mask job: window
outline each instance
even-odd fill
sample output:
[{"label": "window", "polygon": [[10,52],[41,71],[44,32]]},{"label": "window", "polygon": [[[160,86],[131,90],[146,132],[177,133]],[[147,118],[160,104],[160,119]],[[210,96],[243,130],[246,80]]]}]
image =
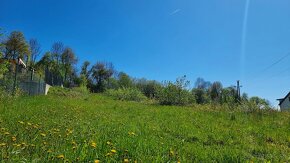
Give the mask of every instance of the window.
[{"label": "window", "polygon": [[290,95],[288,98],[290,102]]}]

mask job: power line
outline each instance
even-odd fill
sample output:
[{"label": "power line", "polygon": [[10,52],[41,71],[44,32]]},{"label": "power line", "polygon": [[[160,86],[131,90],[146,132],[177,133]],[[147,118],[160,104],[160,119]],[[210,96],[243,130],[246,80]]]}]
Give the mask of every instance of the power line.
[{"label": "power line", "polygon": [[275,62],[270,65],[261,71],[261,73],[264,72],[268,70],[274,66],[282,61],[289,56],[290,56],[290,52],[288,52],[288,53]]},{"label": "power line", "polygon": [[257,73],[253,74],[256,75],[251,79],[249,80],[252,80],[257,79],[260,75],[261,77],[261,74],[267,71],[276,65],[281,62],[285,59],[290,56],[290,52],[287,52],[289,53],[285,53],[287,54],[283,56],[273,63],[268,66]]}]

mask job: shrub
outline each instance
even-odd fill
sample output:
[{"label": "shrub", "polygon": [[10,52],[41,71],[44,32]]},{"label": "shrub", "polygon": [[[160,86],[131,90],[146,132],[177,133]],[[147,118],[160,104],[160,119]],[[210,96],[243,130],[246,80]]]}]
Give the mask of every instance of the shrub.
[{"label": "shrub", "polygon": [[142,79],[138,79],[140,80],[135,80],[135,84],[136,86],[147,98],[154,99],[156,98],[157,92],[162,86],[159,82],[150,80]]},{"label": "shrub", "polygon": [[48,95],[60,96],[73,97],[82,97],[88,95],[89,93],[88,89],[85,87],[79,87],[69,88],[55,87],[51,87],[48,92]]},{"label": "shrub", "polygon": [[189,84],[189,81],[185,81],[185,76],[181,78],[178,78],[175,83],[169,82],[165,82],[163,87],[158,90],[157,94],[157,98],[160,104],[165,105],[186,105],[194,103],[195,101],[193,94],[189,92],[186,88]]},{"label": "shrub", "polygon": [[114,90],[115,89],[110,89],[105,92],[105,94],[114,98],[114,99],[121,100],[132,101],[136,101],[140,102],[141,101],[145,101],[147,99],[146,96],[143,95],[142,92],[135,88],[121,88]]}]

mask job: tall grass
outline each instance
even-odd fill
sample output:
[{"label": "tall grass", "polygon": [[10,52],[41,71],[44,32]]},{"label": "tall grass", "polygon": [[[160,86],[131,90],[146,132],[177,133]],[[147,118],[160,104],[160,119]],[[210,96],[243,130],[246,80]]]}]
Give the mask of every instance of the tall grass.
[{"label": "tall grass", "polygon": [[0,159],[4,162],[61,162],[65,161],[72,162],[121,162],[201,162],[244,162],[248,161],[261,162],[269,161],[276,162],[289,162],[290,144],[290,114],[273,111],[250,112],[238,111],[239,109],[228,111],[219,106],[204,105],[187,107],[164,106],[143,104],[134,102],[117,101],[101,95],[89,95],[89,97],[59,96],[52,94],[48,96],[24,97],[10,103],[5,108],[0,104]]}]

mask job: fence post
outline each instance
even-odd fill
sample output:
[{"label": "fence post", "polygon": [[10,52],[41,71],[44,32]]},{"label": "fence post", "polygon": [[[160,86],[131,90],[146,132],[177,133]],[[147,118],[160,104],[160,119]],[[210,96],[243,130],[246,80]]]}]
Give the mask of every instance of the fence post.
[{"label": "fence post", "polygon": [[38,96],[40,93],[40,83],[41,73],[40,76],[38,86]]},{"label": "fence post", "polygon": [[15,73],[14,78],[13,91],[13,95],[17,94],[16,93],[16,84],[17,80],[18,66],[19,62],[19,58],[18,56],[16,63]]}]

